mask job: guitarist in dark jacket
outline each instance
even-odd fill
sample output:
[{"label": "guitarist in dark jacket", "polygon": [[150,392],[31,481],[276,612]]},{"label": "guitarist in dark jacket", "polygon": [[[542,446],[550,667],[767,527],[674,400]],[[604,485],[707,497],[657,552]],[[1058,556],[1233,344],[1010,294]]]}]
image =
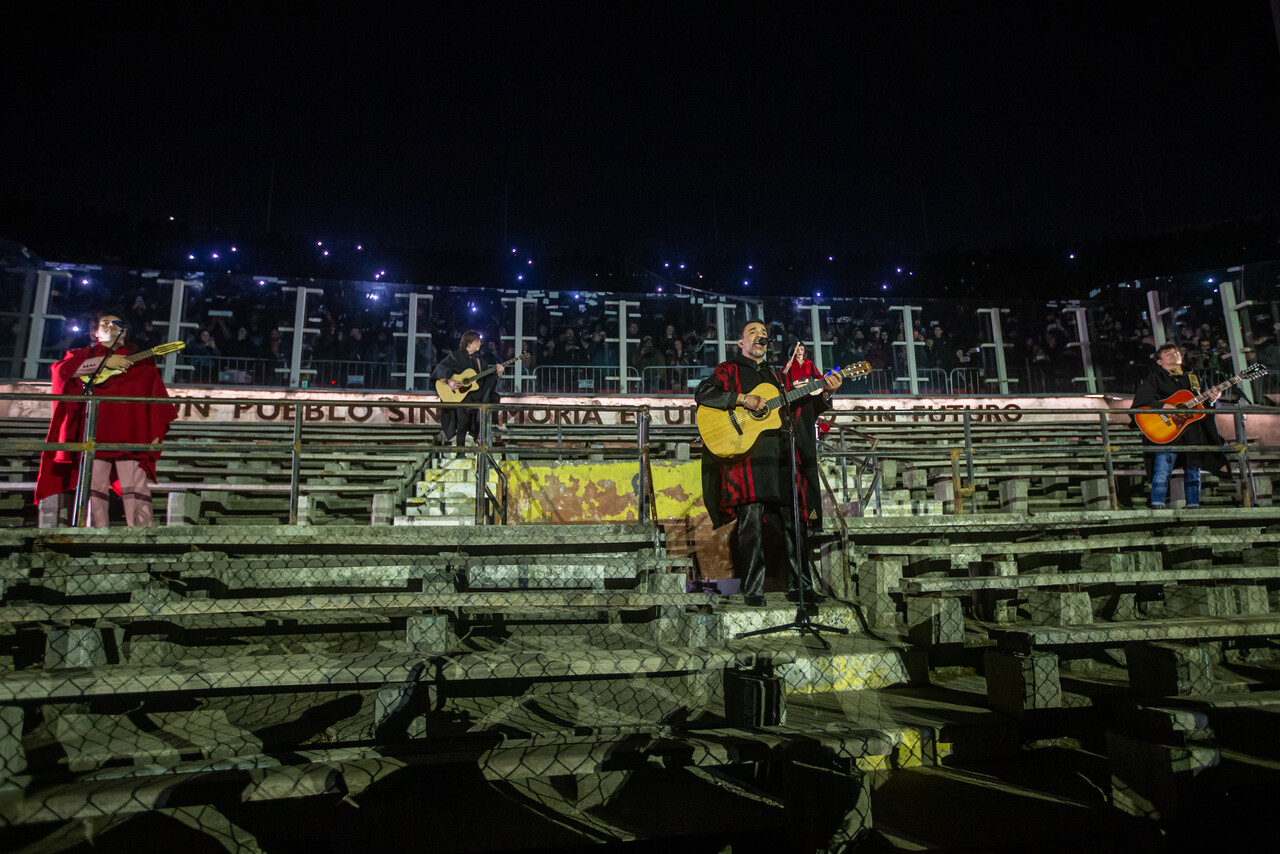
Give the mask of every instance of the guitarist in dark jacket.
[{"label": "guitarist in dark jacket", "polygon": [[[734,520],[738,523],[730,542],[735,573],[741,580],[746,605],[763,606],[766,569],[765,528],[779,538],[777,544],[767,552],[770,564],[786,563],[788,598],[794,601],[802,588],[806,602],[815,604],[827,598],[813,589],[809,574],[796,564],[792,500],[793,488],[787,438],[784,431],[765,431],[745,456],[722,460],[704,450],[702,461],[704,500],[715,528]],[[768,399],[752,392],[763,383],[772,387],[770,398],[783,393],[777,371],[765,364],[768,331],[760,321],[745,324],[738,343],[740,355],[719,365],[699,386],[694,396],[698,405],[727,410],[742,406],[756,413],[766,408]],[[838,374],[826,378],[827,394],[838,388],[843,380]],[[801,518],[807,518],[801,489]]]},{"label": "guitarist in dark jacket", "polygon": [[[1166,508],[1169,479],[1179,454],[1175,446],[1200,446],[1220,444],[1221,440],[1217,433],[1212,415],[1206,418],[1188,424],[1180,435],[1168,444],[1157,445],[1144,439],[1144,444],[1159,449],[1145,454],[1147,474],[1151,482],[1150,507],[1154,509]],[[1164,408],[1163,401],[1180,391],[1186,390],[1198,395],[1202,392],[1198,378],[1182,370],[1182,358],[1180,348],[1170,342],[1160,347],[1156,354],[1157,369],[1136,387],[1132,407]],[[1187,509],[1196,509],[1199,505],[1201,482],[1201,468],[1211,455],[1201,452],[1185,453],[1182,463],[1185,471],[1185,496]],[[1213,392],[1206,400],[1211,407],[1221,393]]]},{"label": "guitarist in dark jacket", "polygon": [[[456,390],[457,384],[450,378],[469,369],[478,373],[485,369],[478,355],[482,343],[480,333],[474,330],[468,330],[461,335],[458,348],[438,363],[432,374],[432,380],[447,380],[451,388]],[[479,442],[479,409],[447,407],[442,409],[441,421],[443,441],[447,443],[456,438],[456,446],[463,447],[468,431]],[[491,374],[481,380],[477,389],[469,393],[465,399],[469,403],[497,403],[500,399],[496,388],[498,379],[504,372],[503,364],[496,365],[496,374]]]}]

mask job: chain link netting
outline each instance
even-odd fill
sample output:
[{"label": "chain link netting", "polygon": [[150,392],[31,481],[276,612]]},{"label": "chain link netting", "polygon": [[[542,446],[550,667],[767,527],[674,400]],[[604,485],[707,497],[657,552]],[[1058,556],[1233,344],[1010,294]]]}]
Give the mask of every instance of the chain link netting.
[{"label": "chain link netting", "polygon": [[[738,640],[739,633],[789,620],[795,609],[772,593],[765,609],[746,609],[733,597],[687,590],[683,564],[668,557],[653,526],[640,524],[350,528],[121,529],[0,532],[5,668],[0,675],[0,760],[9,786],[0,792],[0,822],[9,827],[52,825],[33,851],[73,847],[131,815],[162,815],[207,834],[230,850],[255,850],[255,836],[224,805],[318,796],[359,800],[372,786],[442,764],[472,768],[499,793],[596,841],[631,839],[636,829],[606,817],[637,773],[674,769],[759,798],[777,791],[732,769],[779,761],[800,775],[835,774],[850,835],[871,824],[865,781],[892,770],[947,762],[962,724],[978,712],[946,710],[919,695],[927,687],[987,695],[992,707],[1017,717],[1070,704],[1059,666],[1081,650],[1139,642],[1280,636],[1268,602],[1280,581],[1276,513],[1263,509],[1201,512],[1190,527],[1174,515],[1064,512],[1028,519],[992,516],[860,519],[848,533],[848,597],[822,606],[822,622],[851,629],[850,637],[829,635],[829,651],[792,633]],[[758,673],[786,697],[785,716],[749,725],[726,717],[726,672]],[[1211,666],[1177,658],[1175,693],[1213,688]],[[956,651],[989,652],[977,672]]]}]

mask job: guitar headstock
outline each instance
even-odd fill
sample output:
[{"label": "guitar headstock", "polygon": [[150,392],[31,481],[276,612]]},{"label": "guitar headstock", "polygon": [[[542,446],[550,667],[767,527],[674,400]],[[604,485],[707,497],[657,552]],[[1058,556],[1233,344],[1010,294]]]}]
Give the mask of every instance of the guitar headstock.
[{"label": "guitar headstock", "polygon": [[845,378],[856,378],[869,375],[873,369],[869,362],[864,361],[841,368],[836,369],[837,373]]},{"label": "guitar headstock", "polygon": [[152,347],[151,351],[154,356],[159,356],[185,349],[185,342],[181,341],[174,341]]},{"label": "guitar headstock", "polygon": [[1266,365],[1259,363],[1253,363],[1247,367],[1240,375],[1242,380],[1252,380],[1260,378],[1267,375],[1269,371]]}]

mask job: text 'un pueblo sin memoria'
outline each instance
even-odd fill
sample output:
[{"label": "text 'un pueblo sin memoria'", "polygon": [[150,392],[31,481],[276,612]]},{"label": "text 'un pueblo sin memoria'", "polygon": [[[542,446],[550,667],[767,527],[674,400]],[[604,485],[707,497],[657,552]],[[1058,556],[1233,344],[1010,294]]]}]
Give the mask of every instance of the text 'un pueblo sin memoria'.
[{"label": "text 'un pueblo sin memoria'", "polygon": [[[185,402],[181,404],[181,417],[192,420],[269,422],[292,422],[299,407],[303,421],[337,423],[439,424],[441,406],[384,401],[372,404],[349,405],[332,403],[224,404]],[[964,404],[917,405],[906,407],[856,405],[837,409],[832,415],[856,422],[960,422],[966,409],[974,423],[1017,422],[1025,413],[1018,404]],[[511,410],[507,422],[518,424],[557,424],[572,425],[611,424],[634,425],[639,414],[635,411],[582,408],[535,407]],[[671,425],[692,425],[695,421],[693,407],[653,407],[650,411],[653,422]]]}]

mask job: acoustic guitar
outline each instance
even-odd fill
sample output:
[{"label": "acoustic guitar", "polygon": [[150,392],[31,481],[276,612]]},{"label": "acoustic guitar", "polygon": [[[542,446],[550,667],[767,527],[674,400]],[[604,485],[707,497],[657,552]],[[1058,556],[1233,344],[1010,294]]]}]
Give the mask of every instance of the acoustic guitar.
[{"label": "acoustic guitar", "polygon": [[[435,387],[441,402],[455,403],[462,402],[467,396],[478,388],[480,380],[495,372],[499,366],[496,365],[479,372],[471,368],[453,375],[449,378],[436,380]],[[527,359],[531,356],[527,351],[520,355],[500,364],[504,368],[510,366],[519,360]],[[452,389],[449,385],[450,380],[457,382],[457,390]]]},{"label": "acoustic guitar", "polygon": [[1189,425],[1206,417],[1210,412],[1203,409],[1202,404],[1213,394],[1222,392],[1234,384],[1259,378],[1268,374],[1267,366],[1255,362],[1240,373],[1196,396],[1189,390],[1180,390],[1161,401],[1166,408],[1140,407],[1152,411],[1135,413],[1134,421],[1143,434],[1154,443],[1167,444],[1175,440]]},{"label": "acoustic guitar", "polygon": [[[762,433],[781,428],[781,417],[777,410],[825,386],[825,377],[800,385],[785,393],[772,384],[762,383],[748,393],[758,395],[766,400],[766,408],[754,413],[742,405],[729,410],[698,406],[696,412],[696,421],[699,433],[707,449],[717,457],[734,457],[748,453]],[[854,378],[869,375],[872,370],[871,365],[865,361],[840,369],[835,369],[828,374]]]},{"label": "acoustic guitar", "polygon": [[[185,349],[185,341],[174,341],[153,347],[147,350],[126,356],[127,361],[131,365],[150,357],[163,355]],[[99,385],[124,372],[124,369],[115,369],[105,368],[92,378],[93,384]],[[92,379],[87,376],[82,378],[82,381]]]}]

